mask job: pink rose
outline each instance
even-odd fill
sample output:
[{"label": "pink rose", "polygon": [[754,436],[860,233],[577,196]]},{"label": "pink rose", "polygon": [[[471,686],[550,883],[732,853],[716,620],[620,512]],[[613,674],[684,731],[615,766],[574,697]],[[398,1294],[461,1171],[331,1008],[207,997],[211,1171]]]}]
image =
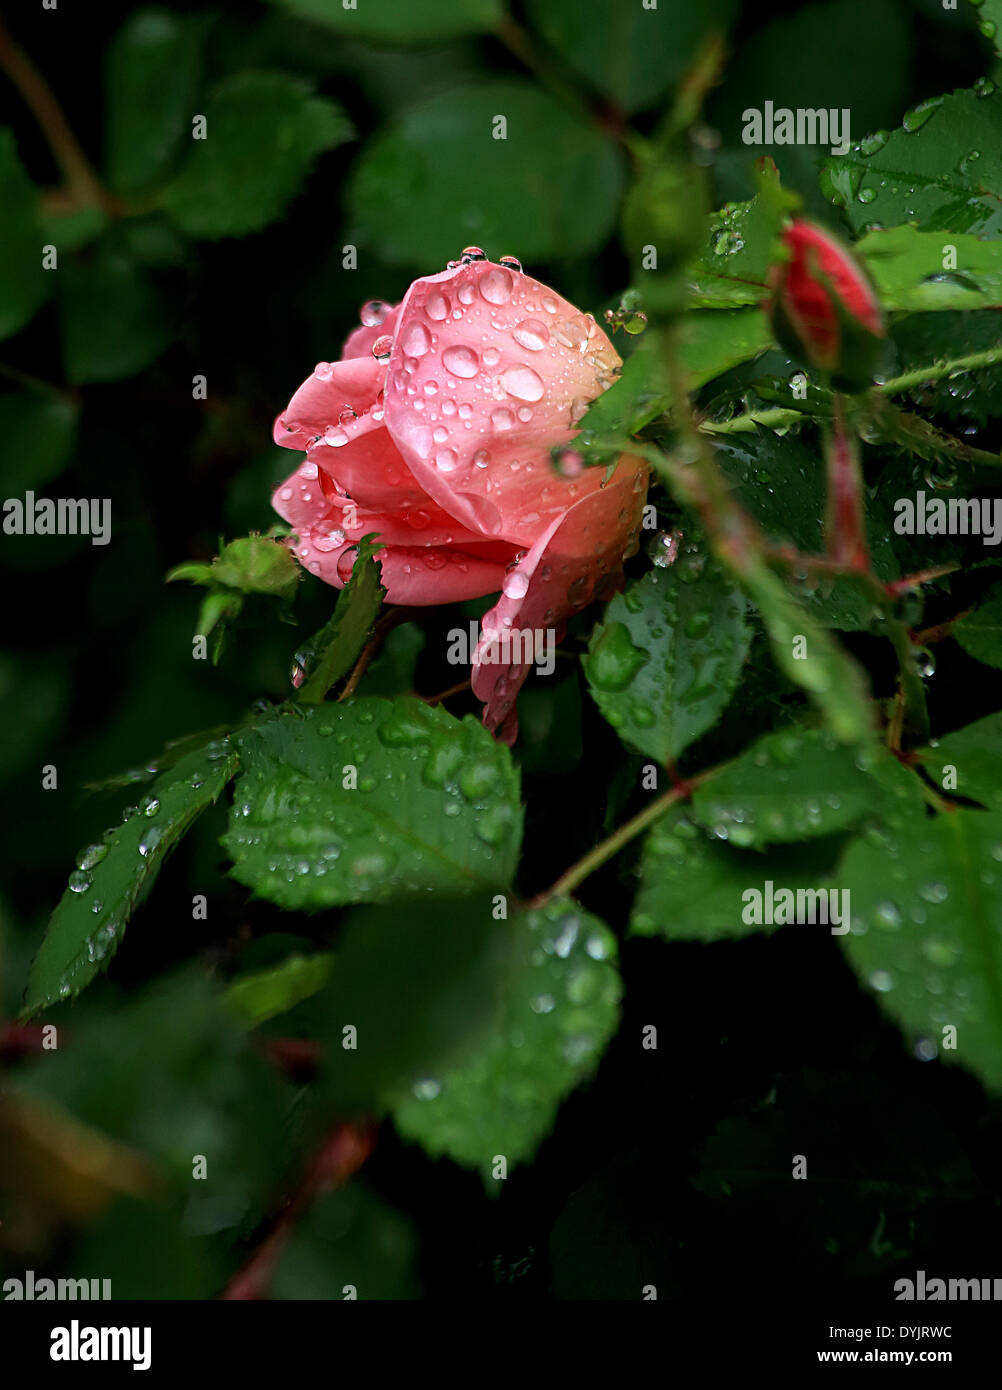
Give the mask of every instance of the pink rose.
[{"label": "pink rose", "polygon": [[299,537],[294,552],[310,572],[340,588],[348,580],[360,537],[376,531],[385,548],[377,555],[389,602],[407,605],[441,604],[501,591],[498,603],[485,615],[473,663],[473,690],[485,704],[484,723],[509,742],[516,736],[514,701],[532,663],[502,640],[509,633],[556,629],[558,639],[568,616],[621,585],[623,555],[635,541],[646,493],[647,465],[624,454],[608,481],[602,468],[584,469],[572,478],[555,474],[550,450],[570,440],[589,403],[611,383],[622,362],[596,321],[509,263],[494,264],[478,256],[414,282],[398,307],[373,302],[363,307],[362,326],[348,336],[340,362],[318,364],[274,425],[276,443],[305,452],[306,458],[274,495],[273,505]]}]

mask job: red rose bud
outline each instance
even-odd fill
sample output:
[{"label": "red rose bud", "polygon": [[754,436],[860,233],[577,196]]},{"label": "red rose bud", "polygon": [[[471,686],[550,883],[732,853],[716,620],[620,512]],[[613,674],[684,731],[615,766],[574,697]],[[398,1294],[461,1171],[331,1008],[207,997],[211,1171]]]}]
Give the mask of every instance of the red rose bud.
[{"label": "red rose bud", "polygon": [[811,223],[797,219],[786,228],[783,239],[790,258],[774,267],[768,281],[774,294],[767,307],[775,337],[789,353],[815,367],[832,373],[834,386],[854,392],[869,386],[881,359],[885,329],[882,312],[873,289],[857,261],[834,236]]}]

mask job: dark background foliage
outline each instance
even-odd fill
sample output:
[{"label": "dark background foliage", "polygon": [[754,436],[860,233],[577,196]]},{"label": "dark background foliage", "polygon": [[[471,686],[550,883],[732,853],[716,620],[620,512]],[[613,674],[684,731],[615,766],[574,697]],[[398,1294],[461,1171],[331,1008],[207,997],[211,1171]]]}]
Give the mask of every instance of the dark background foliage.
[{"label": "dark background foliage", "polygon": [[[5,873],[3,910],[5,1008],[15,1013],[31,954],[77,850],[114,819],[133,791],[84,789],[113,771],[141,766],[170,739],[240,718],[255,699],[287,696],[291,653],[329,614],[331,594],[310,580],[300,587],[292,627],[251,605],[216,668],[190,659],[197,599],[187,586],[162,583],[171,564],[215,555],[220,539],[271,526],[270,490],[292,459],[270,446],[271,420],[316,360],[333,358],[366,298],[399,299],[433,243],[442,262],[478,235],[446,200],[421,202],[405,160],[372,161],[381,131],[417,102],[491,80],[543,84],[497,36],[474,33],[404,49],[359,42],[310,24],[279,4],[171,4],[198,24],[201,91],[240,71],[276,71],[304,80],[343,109],[356,134],[318,157],[283,214],[252,235],[202,240],[186,236],[157,212],[114,220],[65,258],[84,277],[106,255],[134,268],[144,288],[113,309],[99,291],[70,308],[53,300],[0,349],[4,385],[19,389],[22,373],[58,388],[39,396],[51,408],[4,462],[21,487],[58,482],[60,496],[113,498],[113,544],[98,549],[82,538],[3,537],[0,566],[5,602],[0,674]],[[970,1074],[913,1059],[831,942],[791,928],[771,938],[707,946],[629,939],[622,946],[624,1021],[591,1086],[569,1098],[539,1156],[488,1199],[479,1178],[400,1141],[388,1125],[358,1184],[315,1221],[356,1231],[385,1293],[437,1297],[628,1298],[652,1282],[663,1296],[707,1296],[754,1281],[778,1298],[797,1289],[886,1292],[897,1271],[991,1274],[1000,1239],[999,1112]],[[259,1217],[284,1163],[271,1081],[241,1071],[231,1088],[227,1045],[200,1036],[197,989],[155,1014],[127,1013],[136,987],[197,955],[226,976],[324,939],[324,918],[289,919],[224,877],[217,806],[174,855],[104,980],[66,1016],[66,1033],[113,1040],[86,1056],[120,1106],[136,1084],[181,1095],[151,1126],[249,1087],[254,1094],[228,1132],[244,1187],[234,1200]],[[947,13],[933,0],[836,0],[732,6],[731,63],[706,115],[723,137],[713,171],[716,203],[751,195],[748,154],[739,139],[742,109],[763,103],[851,107],[854,132],[896,124],[909,104],[976,81],[990,59],[970,12]],[[562,678],[526,691],[521,753],[528,818],[519,886],[536,893],[631,809],[638,768],[582,689],[576,662]],[[546,177],[512,178],[498,223],[536,241],[531,260],[516,235],[487,253],[523,255],[528,271],[594,312],[614,303],[629,278],[615,232],[621,182],[614,168],[588,200],[596,230],[580,243],[571,196],[548,218]],[[47,1269],[113,1273],[122,1289],[157,1296],[212,1293],[235,1265],[223,1243],[193,1268],[171,1223],[119,1207],[103,1224],[36,1244]],[[134,7],[117,3],[18,12],[9,25],[43,72],[93,163],[104,165],[108,48]],[[998,680],[952,644],[929,691],[937,728],[950,729],[998,705]],[[549,32],[541,0],[516,8],[547,68],[592,102],[581,28]],[[23,164],[37,185],[55,184],[58,172],[28,110],[0,79],[0,124],[12,127]],[[667,60],[601,109],[649,131],[675,72]],[[621,935],[630,901],[630,854],[592,878],[583,900]],[[426,639],[413,681],[423,694],[452,684],[443,637],[457,613],[422,613]],[[282,1289],[315,1297],[341,1284],[341,1266],[310,1248],[308,1231]],[[775,151],[785,182],[831,223],[809,151]],[[717,731],[714,757],[733,751],[754,731],[755,705],[744,724]],[[105,364],[73,370],[73,340],[110,346]],[[579,27],[605,24],[614,5],[575,5]],[[63,1080],[71,1105],[99,1081],[82,1073]],[[639,1052],[634,1039],[652,1022],[662,1038],[657,1052]],[[559,167],[562,126],[536,132]],[[790,1185],[789,1165],[806,1153],[813,1181]],[[191,894],[212,896],[208,921],[191,921]],[[41,764],[59,766],[59,794],[40,789]],[[884,683],[873,638],[852,638]],[[358,270],[342,269],[342,246],[358,243]],[[789,692],[769,690],[760,727]],[[192,400],[193,375],[207,377],[208,400]]]}]

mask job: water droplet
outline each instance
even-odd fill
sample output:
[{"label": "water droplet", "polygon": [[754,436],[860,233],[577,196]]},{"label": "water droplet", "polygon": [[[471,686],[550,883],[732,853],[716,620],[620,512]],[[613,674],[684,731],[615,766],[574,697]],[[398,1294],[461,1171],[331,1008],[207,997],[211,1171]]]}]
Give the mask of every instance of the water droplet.
[{"label": "water droplet", "polygon": [[498,264],[518,273],[522,273],[522,264],[518,258],[513,256],[505,255],[499,258]]},{"label": "water droplet", "polygon": [[515,419],[513,413],[507,408],[502,407],[495,410],[491,413],[491,421],[495,431],[502,432],[509,430],[514,427]]},{"label": "water droplet", "polygon": [[901,124],[906,132],[913,133],[924,125],[943,102],[944,97],[940,95],[925,100],[912,107],[904,116]]},{"label": "water droplet", "polygon": [[542,379],[535,371],[526,365],[520,364],[507,369],[500,377],[501,385],[508,394],[519,400],[534,402],[542,399],[545,389]]},{"label": "water droplet", "polygon": [[446,473],[454,471],[457,467],[458,461],[457,455],[455,451],[451,449],[443,449],[436,452],[435,456],[435,462],[436,466],[440,472]]},{"label": "water droplet", "polygon": [[314,369],[314,375],[318,380],[325,381],[330,380],[333,374],[333,367],[331,363],[327,362],[318,362]]},{"label": "water droplet", "polygon": [[372,327],[380,325],[385,319],[391,308],[382,300],[370,300],[363,305],[360,311],[360,320],[363,326]]},{"label": "water droplet", "polygon": [[858,194],[858,200],[860,203],[867,204],[873,201],[877,197],[876,190],[871,187],[862,187]]},{"label": "water droplet", "polygon": [[88,873],[77,870],[70,874],[68,881],[69,890],[75,894],[79,894],[88,891],[92,883],[92,876]]},{"label": "water droplet", "polygon": [[445,349],[442,360],[446,370],[458,377],[465,379],[473,378],[479,370],[479,360],[476,353],[467,346],[455,345]]},{"label": "water droplet", "polygon": [[488,303],[498,306],[506,304],[510,300],[513,286],[512,276],[508,270],[499,266],[481,276],[479,283],[480,294]]},{"label": "water droplet", "polygon": [[485,261],[487,259],[486,254],[483,249],[477,246],[468,246],[462,250],[460,258],[461,262]]},{"label": "water droplet", "polygon": [[401,339],[401,349],[406,356],[418,358],[425,355],[430,349],[432,344],[431,336],[427,328],[421,323],[415,320],[407,324]]},{"label": "water droplet", "polygon": [[374,358],[380,362],[387,362],[390,358],[393,345],[393,338],[389,335],[381,335],[373,342],[371,351]]},{"label": "water droplet", "polygon": [[159,844],[162,837],[162,830],[159,826],[154,826],[145,832],[139,843],[138,849],[141,856],[148,857]]},{"label": "water droplet", "polygon": [[506,597],[514,599],[521,599],[526,593],[529,586],[529,579],[523,571],[515,570],[505,576],[502,585],[502,590]]},{"label": "water droplet", "polygon": [[338,577],[346,584],[350,578],[355,561],[358,555],[358,546],[352,546],[338,557],[336,568]]},{"label": "water droplet", "polygon": [[489,466],[490,458],[488,451],[484,449],[479,449],[473,455],[473,463],[478,468],[484,469]]},{"label": "water droplet", "polygon": [[76,867],[80,870],[88,870],[93,868],[107,856],[108,846],[101,844],[91,844],[79,853],[76,859]]},{"label": "water droplet", "polygon": [[439,291],[435,290],[430,293],[425,304],[425,310],[429,318],[437,323],[446,319],[449,313],[450,307],[448,299]]}]

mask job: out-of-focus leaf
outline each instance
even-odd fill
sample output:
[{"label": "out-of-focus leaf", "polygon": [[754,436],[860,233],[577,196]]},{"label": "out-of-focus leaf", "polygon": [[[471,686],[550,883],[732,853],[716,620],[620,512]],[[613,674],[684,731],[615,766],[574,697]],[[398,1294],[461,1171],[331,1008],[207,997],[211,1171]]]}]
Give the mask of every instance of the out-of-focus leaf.
[{"label": "out-of-focus leaf", "polygon": [[364,0],[348,9],[338,0],[271,0],[297,16],[359,40],[398,45],[438,42],[492,29],[503,15],[502,0]]},{"label": "out-of-focus leaf", "polygon": [[496,1158],[505,1157],[508,1168],[530,1159],[552,1126],[561,1101],[593,1071],[617,1025],[622,986],[616,966],[616,940],[606,926],[567,898],[521,914],[510,925],[514,963],[498,988],[495,1008],[485,1038],[459,1064],[422,1077],[393,1106],[394,1121],[403,1136],[419,1143],[433,1158],[443,1155],[480,1172],[490,1190]]},{"label": "out-of-focus leaf", "polygon": [[190,130],[199,68],[200,25],[189,17],[172,15],[164,9],[143,9],[129,18],[108,46],[105,71],[107,172],[110,184],[120,193],[134,194],[148,190],[168,173],[183,135]]},{"label": "out-of-focus leaf", "polygon": [[1002,811],[1002,713],[995,712],[938,740],[934,746],[920,751],[924,768],[937,786],[953,794],[979,802],[992,811]]},{"label": "out-of-focus leaf", "polygon": [[623,185],[623,163],[615,146],[544,92],[524,82],[506,79],[446,91],[405,111],[391,127],[368,144],[350,178],[348,199],[359,240],[393,263],[418,267],[424,274],[458,256],[464,242],[477,242],[492,257],[516,254],[528,268],[533,260],[575,258],[598,249],[612,230]]},{"label": "out-of-focus leaf", "polygon": [[288,1300],[407,1299],[419,1296],[416,1271],[417,1235],[406,1218],[389,1208],[356,1180],[345,1188],[320,1195],[295,1225],[269,1287],[269,1297]]},{"label": "out-of-focus leaf", "polygon": [[[1002,242],[984,241],[975,236],[955,232],[947,242],[942,232],[921,231],[910,224],[869,232],[853,249],[864,262],[874,281],[881,303],[889,310],[929,311],[982,309],[1002,306]],[[951,246],[956,253],[956,269],[944,270],[945,246]]]},{"label": "out-of-focus leaf", "polygon": [[277,966],[245,974],[232,981],[226,991],[226,1002],[247,1022],[255,1025],[279,1014],[286,1012],[324,987],[330,978],[334,957],[326,952],[308,956],[293,954]]},{"label": "out-of-focus leaf", "polygon": [[726,30],[737,7],[733,0],[712,0],[695,7],[686,0],[662,0],[657,7],[615,3],[602,8],[600,22],[584,22],[581,7],[577,0],[530,0],[528,16],[549,46],[627,114],[654,105],[683,74],[698,45],[711,29]]},{"label": "out-of-focus leaf", "polygon": [[5,496],[14,496],[30,490],[39,491],[60,474],[68,461],[75,445],[78,414],[77,407],[64,397],[47,393],[18,391],[0,395],[0,437],[4,442],[4,459],[0,470]]},{"label": "out-of-focus leaf", "polygon": [[36,190],[21,164],[12,131],[0,129],[0,206],[3,210],[3,234],[0,238],[0,339],[8,337],[26,325],[55,288],[56,272],[43,270],[43,239],[38,221],[38,198]]},{"label": "out-of-focus leaf", "polygon": [[278,218],[300,190],[317,156],[349,139],[353,129],[339,105],[315,94],[304,84],[284,74],[247,72],[229,78],[204,105],[205,136],[194,140],[178,174],[165,190],[164,205],[177,226],[191,236],[205,238],[241,236],[256,232]]},{"label": "out-of-focus leaf", "polygon": [[70,261],[60,268],[58,283],[64,354],[68,379],[78,384],[114,381],[134,375],[154,361],[166,347],[170,335],[164,307],[150,279],[127,259],[108,248],[100,250],[92,261]]},{"label": "out-of-focus leaf", "polygon": [[1002,585],[995,585],[988,593],[985,599],[973,612],[962,618],[951,628],[952,634],[964,649],[977,660],[996,668],[1002,669]]}]

